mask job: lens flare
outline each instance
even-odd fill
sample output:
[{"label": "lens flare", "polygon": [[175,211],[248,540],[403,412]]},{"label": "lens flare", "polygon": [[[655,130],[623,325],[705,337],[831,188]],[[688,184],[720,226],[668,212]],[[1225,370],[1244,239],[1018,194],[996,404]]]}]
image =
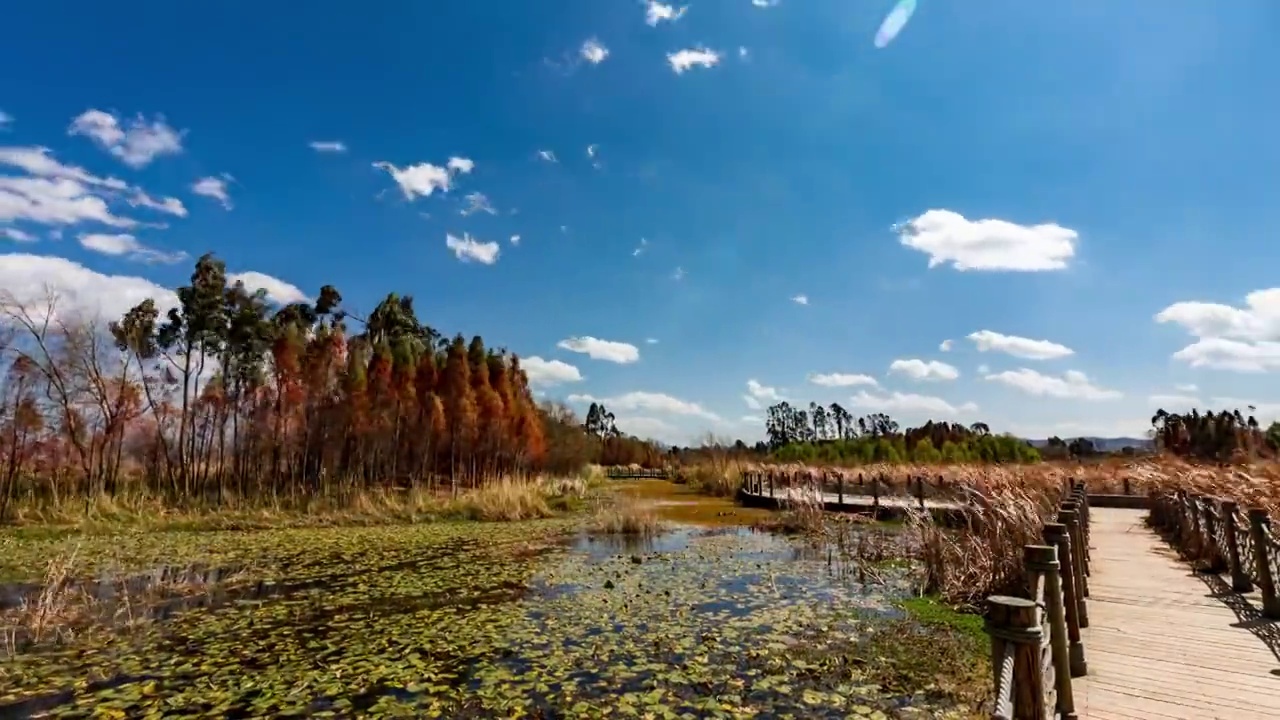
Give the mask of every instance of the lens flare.
[{"label": "lens flare", "polygon": [[916,0],[900,0],[886,17],[879,28],[874,39],[875,47],[881,49],[885,47],[894,40],[910,19],[916,8]]}]

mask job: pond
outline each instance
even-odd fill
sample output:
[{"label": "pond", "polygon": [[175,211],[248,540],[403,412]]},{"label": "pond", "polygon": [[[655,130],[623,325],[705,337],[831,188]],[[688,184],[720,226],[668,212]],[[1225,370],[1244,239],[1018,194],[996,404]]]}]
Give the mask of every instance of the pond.
[{"label": "pond", "polygon": [[[21,651],[0,665],[0,717],[53,717],[194,715],[224,717],[294,716],[491,718],[496,717],[969,717],[974,707],[965,683],[982,674],[980,651],[966,635],[910,621],[896,603],[910,592],[905,568],[879,573],[872,583],[849,562],[797,540],[734,526],[676,525],[671,531],[642,542],[586,537],[575,523],[547,521],[509,524],[443,524],[381,528],[314,529],[241,533],[172,533],[165,543],[136,536],[132,554],[110,560],[121,569],[173,558],[200,559],[207,567],[234,567],[233,582],[217,584],[216,601],[189,604],[128,632],[110,627]],[[78,550],[100,576],[108,548],[122,548],[119,538]]]}]

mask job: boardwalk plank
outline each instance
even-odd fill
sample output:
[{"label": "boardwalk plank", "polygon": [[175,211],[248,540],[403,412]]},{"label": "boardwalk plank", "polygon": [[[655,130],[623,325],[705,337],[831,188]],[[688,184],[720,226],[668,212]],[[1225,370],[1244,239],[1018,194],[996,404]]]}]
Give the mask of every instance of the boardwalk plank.
[{"label": "boardwalk plank", "polygon": [[[1144,510],[1097,508],[1091,510],[1091,572],[1088,604],[1090,627],[1082,631],[1090,675],[1072,681],[1079,717],[1100,720],[1256,720],[1280,718],[1280,660],[1252,630],[1240,627],[1236,613],[1214,594],[1213,578],[1199,578],[1164,542],[1143,525]],[[1232,602],[1249,602],[1239,595]]]}]

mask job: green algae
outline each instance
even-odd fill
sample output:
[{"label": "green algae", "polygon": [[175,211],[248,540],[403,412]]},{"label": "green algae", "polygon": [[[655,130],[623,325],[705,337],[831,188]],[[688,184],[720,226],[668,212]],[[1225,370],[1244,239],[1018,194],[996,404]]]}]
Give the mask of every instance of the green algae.
[{"label": "green algae", "polygon": [[[282,716],[459,717],[967,717],[978,700],[968,674],[954,675],[947,664],[959,657],[946,642],[952,631],[914,613],[906,569],[870,586],[825,553],[784,538],[731,527],[682,529],[645,542],[610,542],[578,536],[573,522],[544,521],[506,524],[443,524],[393,527],[118,536],[112,544],[78,545],[86,561],[98,568],[141,567],[178,560],[250,567],[247,581],[218,604],[182,612],[134,633],[104,636],[21,655],[5,664],[0,716],[47,713],[55,717],[194,715],[224,717]],[[34,558],[71,549],[66,538],[45,538],[5,561],[30,574]]]}]

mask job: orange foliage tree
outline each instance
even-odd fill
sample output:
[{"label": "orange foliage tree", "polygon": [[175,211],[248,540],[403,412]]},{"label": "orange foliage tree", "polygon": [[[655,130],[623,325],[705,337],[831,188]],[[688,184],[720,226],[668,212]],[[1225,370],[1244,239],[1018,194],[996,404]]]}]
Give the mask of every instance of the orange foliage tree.
[{"label": "orange foliage tree", "polygon": [[[344,309],[341,296],[333,286],[322,287],[315,301],[272,306],[265,294],[228,281],[223,263],[211,254],[199,258],[189,284],[177,289],[174,307],[161,307],[149,298],[105,326],[57,312],[55,293],[39,308],[0,297],[0,504],[0,519],[11,499],[29,495],[57,500],[133,491],[175,502],[220,502],[230,497],[273,498],[391,486],[474,487],[498,476],[546,471],[567,472],[602,458],[600,450],[567,408],[537,404],[516,355],[487,347],[481,336],[445,338],[416,317],[412,297],[388,294],[365,319]],[[614,460],[647,461],[662,458],[655,446],[632,438],[613,438],[605,446]]]}]

